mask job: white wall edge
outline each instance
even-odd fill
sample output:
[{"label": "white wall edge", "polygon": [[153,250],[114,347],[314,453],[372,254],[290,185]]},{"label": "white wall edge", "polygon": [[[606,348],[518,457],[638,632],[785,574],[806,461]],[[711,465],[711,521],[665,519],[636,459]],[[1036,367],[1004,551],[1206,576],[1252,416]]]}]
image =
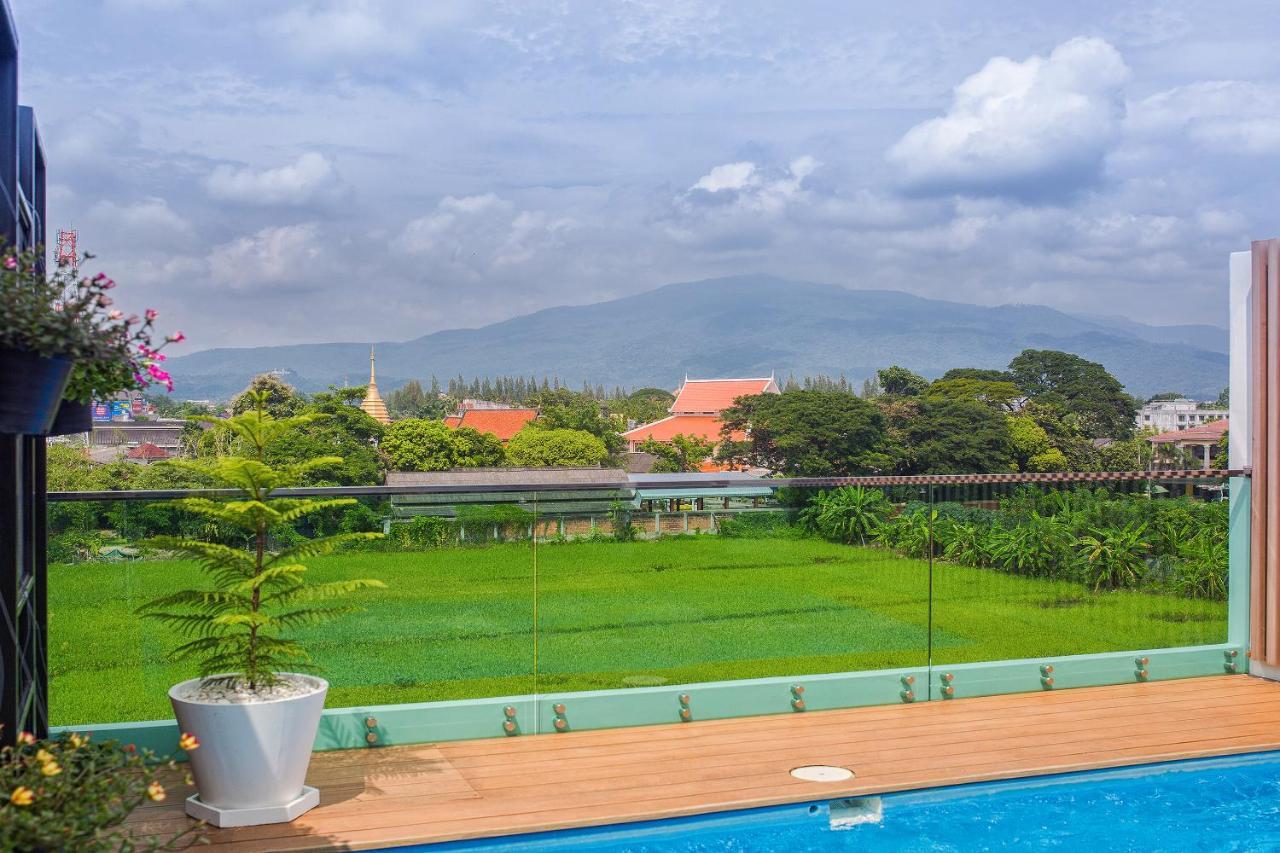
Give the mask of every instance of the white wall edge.
[{"label": "white wall edge", "polygon": [[1230,397],[1229,418],[1230,426],[1228,467],[1239,468],[1251,466],[1252,400],[1251,316],[1252,294],[1252,251],[1232,252],[1229,257],[1229,378]]}]

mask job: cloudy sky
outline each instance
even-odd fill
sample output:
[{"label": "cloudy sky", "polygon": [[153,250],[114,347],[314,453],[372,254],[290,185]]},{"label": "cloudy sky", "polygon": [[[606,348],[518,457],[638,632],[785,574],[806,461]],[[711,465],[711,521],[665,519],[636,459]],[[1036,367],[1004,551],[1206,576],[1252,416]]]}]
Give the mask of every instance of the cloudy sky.
[{"label": "cloudy sky", "polygon": [[74,226],[100,266],[117,277],[126,307],[156,306],[190,337],[188,346],[411,338],[436,329],[477,325],[552,305],[598,301],[684,280],[752,272],[987,303],[1031,302],[1163,322],[1225,322],[1225,254],[1280,231],[1280,54],[1272,2],[1198,3],[844,3],[669,0],[473,3],[359,0],[11,0],[22,36],[22,98],[36,107],[50,161],[50,228]]}]

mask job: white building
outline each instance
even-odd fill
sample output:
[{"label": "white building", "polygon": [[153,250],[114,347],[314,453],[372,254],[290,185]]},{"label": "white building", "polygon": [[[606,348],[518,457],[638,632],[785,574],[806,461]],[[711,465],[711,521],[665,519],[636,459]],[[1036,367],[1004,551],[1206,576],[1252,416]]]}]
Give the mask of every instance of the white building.
[{"label": "white building", "polygon": [[1229,413],[1227,409],[1207,408],[1200,408],[1198,402],[1184,398],[1174,399],[1175,400],[1156,401],[1145,404],[1139,411],[1136,417],[1136,424],[1139,430],[1153,429],[1162,433],[1191,428],[1226,418]]}]

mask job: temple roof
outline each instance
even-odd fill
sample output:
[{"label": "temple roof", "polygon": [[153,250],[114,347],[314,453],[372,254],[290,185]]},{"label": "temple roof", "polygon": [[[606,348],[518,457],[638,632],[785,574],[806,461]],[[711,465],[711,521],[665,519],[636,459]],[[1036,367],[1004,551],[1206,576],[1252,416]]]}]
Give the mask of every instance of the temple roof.
[{"label": "temple roof", "polygon": [[761,378],[694,380],[686,379],[669,411],[676,415],[689,414],[716,414],[731,406],[736,398],[743,396],[780,392],[773,377]]}]

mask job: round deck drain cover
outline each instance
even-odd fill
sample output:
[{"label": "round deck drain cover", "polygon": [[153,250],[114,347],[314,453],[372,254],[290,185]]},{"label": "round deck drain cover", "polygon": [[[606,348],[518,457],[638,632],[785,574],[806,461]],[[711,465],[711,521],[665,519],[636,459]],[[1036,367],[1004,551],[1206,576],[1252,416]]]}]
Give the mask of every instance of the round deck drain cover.
[{"label": "round deck drain cover", "polygon": [[832,782],[848,780],[854,777],[853,771],[843,767],[824,765],[805,765],[792,770],[791,775],[798,779],[813,782]]}]

